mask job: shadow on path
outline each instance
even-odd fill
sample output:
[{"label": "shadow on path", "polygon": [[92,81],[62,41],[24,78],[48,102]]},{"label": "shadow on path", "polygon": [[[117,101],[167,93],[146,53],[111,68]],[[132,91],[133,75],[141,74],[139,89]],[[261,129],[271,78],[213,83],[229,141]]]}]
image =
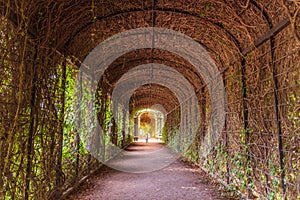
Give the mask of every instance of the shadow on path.
[{"label": "shadow on path", "polygon": [[[217,189],[217,185],[212,184],[206,173],[196,167],[191,166],[177,159],[167,166],[154,171],[142,173],[130,173],[103,166],[94,176],[87,180],[88,181],[78,188],[77,192],[73,193],[68,199],[77,199],[92,200],[96,199],[115,200],[177,200],[200,200],[227,199],[221,197],[220,193]],[[111,164],[115,166],[116,168],[122,166],[130,170],[141,167],[144,169],[149,169],[159,162],[168,161],[168,156],[178,156],[175,154],[170,152],[163,144],[157,143],[135,143],[128,147],[127,150],[111,161]]]},{"label": "shadow on path", "polygon": [[159,170],[168,166],[179,158],[179,155],[170,150],[169,148],[161,143],[148,143],[136,142],[130,146],[115,157],[104,164],[112,168],[121,171],[131,173],[142,173],[151,172]]}]

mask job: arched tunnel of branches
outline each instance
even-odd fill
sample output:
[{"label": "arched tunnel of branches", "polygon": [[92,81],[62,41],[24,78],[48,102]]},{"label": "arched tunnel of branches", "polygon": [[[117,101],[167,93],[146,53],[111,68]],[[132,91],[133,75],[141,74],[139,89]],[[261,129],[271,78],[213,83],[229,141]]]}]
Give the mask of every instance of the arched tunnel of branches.
[{"label": "arched tunnel of branches", "polygon": [[[54,193],[63,196],[102,165],[85,147],[80,134],[93,132],[94,147],[105,161],[114,153],[107,146],[108,142],[122,148],[132,142],[136,126],[136,116],[140,116],[144,109],[151,109],[163,114],[164,122],[162,137],[166,144],[177,149],[183,156],[201,167],[226,186],[247,196],[271,199],[300,199],[300,56],[300,2],[296,0],[147,0],[143,1],[65,0],[0,0],[0,43],[1,47],[0,88],[0,199],[49,199]],[[219,85],[223,85],[225,93],[211,93],[216,86],[206,80],[203,70],[199,71],[192,62],[176,52],[153,46],[133,50],[113,55],[117,58],[108,62],[101,78],[95,77],[97,88],[94,93],[84,86],[86,80],[81,70],[85,60],[98,45],[105,42],[117,34],[146,27],[151,31],[153,27],[162,28],[186,35],[203,48],[218,70]],[[217,136],[211,126],[215,121],[214,104],[224,100],[225,115],[225,121]],[[101,127],[85,126],[81,129],[75,128],[91,114],[86,110],[93,110]],[[183,148],[185,140],[179,136],[196,132],[187,148]],[[203,153],[203,149],[212,139],[212,148]],[[150,114],[143,118],[144,122],[151,121]],[[89,103],[72,104],[78,102],[95,102],[92,107]],[[197,112],[191,106],[196,100]],[[173,41],[168,42],[175,47],[176,35]],[[196,128],[188,125],[196,121]],[[108,54],[115,49],[107,48]],[[96,62],[102,62],[100,55]],[[201,69],[209,69],[204,65]],[[134,44],[141,42],[137,39]]]}]

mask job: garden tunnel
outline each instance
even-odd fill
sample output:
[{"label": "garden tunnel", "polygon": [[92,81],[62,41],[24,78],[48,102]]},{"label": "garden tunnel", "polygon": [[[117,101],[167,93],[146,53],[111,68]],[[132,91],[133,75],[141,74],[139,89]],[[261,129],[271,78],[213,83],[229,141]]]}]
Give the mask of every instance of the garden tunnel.
[{"label": "garden tunnel", "polygon": [[[79,1],[71,0],[58,1],[52,0],[0,0],[1,25],[0,34],[1,53],[0,84],[0,199],[48,199],[53,194],[66,195],[70,190],[100,167],[102,163],[90,152],[95,152],[107,160],[113,152],[107,148],[108,142],[121,148],[126,146],[134,135],[137,117],[147,109],[163,114],[164,124],[162,132],[164,141],[168,146],[176,137],[176,145],[187,147],[179,149],[181,154],[210,173],[225,185],[247,196],[271,199],[296,199],[300,197],[300,130],[299,126],[300,114],[300,2],[296,0],[146,0],[142,1],[90,0]],[[187,146],[182,138],[189,138]]]}]

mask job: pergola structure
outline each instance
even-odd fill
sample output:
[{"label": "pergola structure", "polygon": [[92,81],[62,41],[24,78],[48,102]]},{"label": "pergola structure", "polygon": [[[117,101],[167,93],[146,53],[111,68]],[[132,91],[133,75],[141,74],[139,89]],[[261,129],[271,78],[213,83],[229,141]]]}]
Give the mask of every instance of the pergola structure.
[{"label": "pergola structure", "polygon": [[[75,117],[70,117],[73,109],[71,101],[83,100],[84,87],[79,86],[79,97],[71,88],[78,78],[78,74],[90,53],[99,45],[110,41],[115,35],[140,28],[161,28],[185,35],[204,49],[218,71],[218,76],[224,86],[224,95],[218,98],[214,97],[215,86],[208,82],[204,72],[207,67],[203,64],[200,71],[190,60],[177,53],[178,46],[173,52],[162,48],[143,48],[125,52],[106,67],[97,85],[97,94],[93,93],[97,107],[97,119],[105,134],[110,129],[109,141],[123,147],[133,130],[134,115],[138,110],[150,108],[158,104],[166,109],[164,132],[167,144],[178,130],[187,134],[194,131],[195,136],[188,150],[182,153],[188,158],[210,172],[224,184],[250,197],[258,196],[262,198],[279,199],[299,199],[300,135],[299,123],[300,117],[300,2],[296,0],[138,0],[131,1],[101,0],[0,0],[1,25],[0,36],[1,53],[0,82],[0,173],[0,198],[19,199],[45,199],[68,194],[69,191],[101,165],[96,159],[85,151],[80,141],[79,132],[72,124],[84,123],[76,120],[84,115],[85,108]],[[150,72],[142,69],[136,77],[147,81],[136,88],[129,88],[134,93],[123,93],[120,102],[128,102],[128,109],[114,104],[113,93],[120,82],[135,84],[134,73],[127,79],[122,77],[143,66],[149,66]],[[215,137],[212,125],[217,116],[213,114],[218,101],[225,101],[224,109],[226,117],[221,130],[217,129],[219,136]],[[107,139],[93,135],[98,151],[109,157],[110,152],[105,149]],[[154,66],[168,66],[172,77],[165,71],[160,71]],[[212,147],[203,157],[202,150],[208,141]],[[193,108],[195,100],[185,91],[190,91],[195,95],[198,111]],[[155,82],[152,74],[156,72],[161,82]],[[189,126],[191,121],[198,124],[197,128]],[[174,34],[174,41],[170,41],[170,47],[176,39]]]}]

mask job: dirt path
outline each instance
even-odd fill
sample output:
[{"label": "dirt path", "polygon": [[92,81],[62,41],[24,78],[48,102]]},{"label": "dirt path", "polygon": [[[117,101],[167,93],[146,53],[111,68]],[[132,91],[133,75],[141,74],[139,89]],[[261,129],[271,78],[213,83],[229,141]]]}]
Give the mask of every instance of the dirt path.
[{"label": "dirt path", "polygon": [[[206,174],[198,168],[189,166],[189,165],[177,160],[176,160],[166,167],[154,171],[142,173],[131,173],[120,171],[104,166],[97,173],[78,189],[79,190],[67,199],[73,199],[94,200],[98,199],[109,200],[176,200],[194,200],[226,199],[221,197],[220,193],[215,185],[211,184]],[[152,151],[154,152],[165,147],[161,144],[153,143],[137,143],[129,147],[125,153],[134,152],[137,158],[141,158],[138,155],[146,152],[150,153]],[[138,161],[130,154],[128,159],[128,155],[120,157],[131,160],[124,164],[127,166],[130,162],[135,164],[146,161],[140,160]],[[144,165],[148,165],[147,161]]]}]

